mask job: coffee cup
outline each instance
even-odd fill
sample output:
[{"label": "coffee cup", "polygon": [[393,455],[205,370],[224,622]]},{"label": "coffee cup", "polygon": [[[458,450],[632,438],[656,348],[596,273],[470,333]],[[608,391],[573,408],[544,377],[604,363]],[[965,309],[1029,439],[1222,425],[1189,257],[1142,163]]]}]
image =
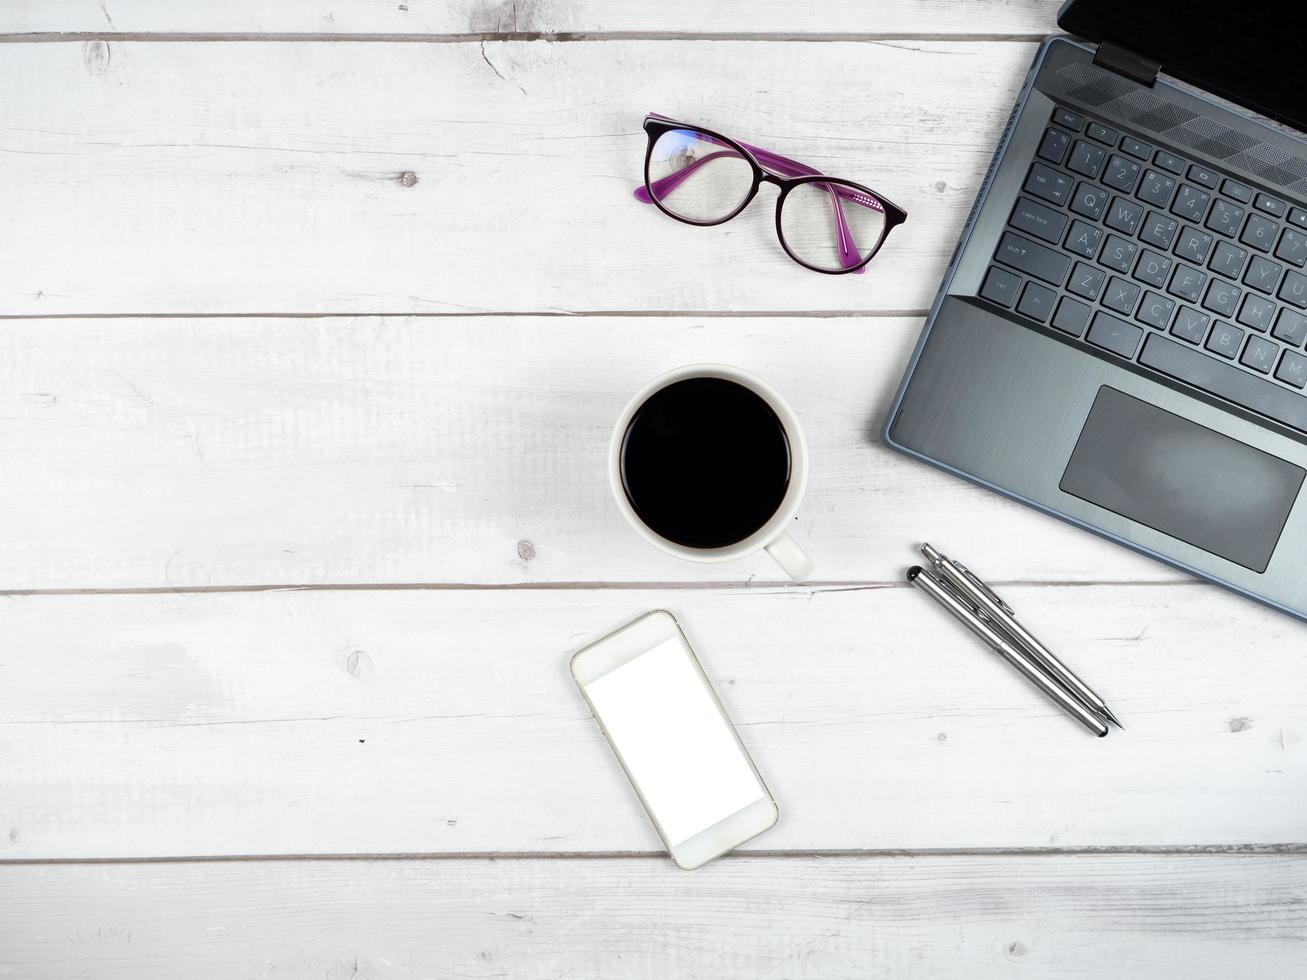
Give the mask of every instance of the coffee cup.
[{"label": "coffee cup", "polygon": [[775,389],[751,374],[725,365],[701,364],[678,368],[655,379],[630,400],[618,418],[610,447],[609,476],[618,508],[639,534],[667,553],[691,561],[713,563],[732,561],[764,549],[795,581],[810,578],[815,565],[787,532],[807,486],[808,450],[796,415]]}]

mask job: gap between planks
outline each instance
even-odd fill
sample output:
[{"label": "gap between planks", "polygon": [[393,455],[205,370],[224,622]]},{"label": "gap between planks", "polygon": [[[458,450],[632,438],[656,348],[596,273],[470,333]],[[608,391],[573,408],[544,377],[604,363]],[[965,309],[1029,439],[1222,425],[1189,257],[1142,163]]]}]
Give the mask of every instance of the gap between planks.
[{"label": "gap between planks", "polygon": [[[1142,856],[1147,855],[1194,857],[1241,855],[1284,855],[1307,854],[1307,843],[1292,842],[1276,844],[1095,846],[1084,847],[867,849],[814,849],[733,851],[716,860],[734,861],[792,859],[912,859],[946,857],[979,858],[1010,857]],[[506,851],[280,854],[163,856],[159,857],[51,858],[0,859],[0,866],[203,864],[296,862],[459,861],[550,861],[667,860],[667,853],[660,850],[638,851]]]},{"label": "gap between planks", "polygon": [[[786,580],[752,580],[741,583],[723,582],[611,582],[426,583],[405,583],[383,584],[369,583],[233,585],[193,587],[178,587],[19,589],[0,590],[0,597],[56,596],[181,595],[299,591],[331,592],[388,591],[644,591],[663,590],[696,591],[715,590],[741,594],[773,595],[780,592],[817,593],[908,588],[907,581],[859,582],[831,580],[798,583]],[[1201,580],[1189,578],[1176,580],[1003,580],[994,579],[988,584],[1001,588],[1172,587],[1205,585]]]},{"label": "gap between planks", "polygon": [[429,43],[433,44],[543,41],[553,43],[614,42],[629,41],[675,42],[692,41],[820,43],[853,42],[857,43],[936,42],[984,43],[1028,43],[1041,41],[1047,34],[959,34],[914,32],[858,33],[821,32],[805,33],[780,33],[758,32],[722,33],[618,31],[610,32],[476,32],[447,34],[389,33],[329,34],[297,32],[288,33],[137,32],[94,31],[90,32],[39,32],[0,34],[0,43],[41,43],[87,41],[152,42],[334,42],[393,43]]},{"label": "gap between planks", "polygon": [[0,314],[0,320],[129,319],[349,319],[401,317],[419,319],[519,318],[655,318],[666,319],[747,318],[800,319],[867,318],[904,318],[925,317],[928,311],[924,309],[886,310],[823,310],[794,312],[773,310],[753,311],[731,310],[696,311],[670,310],[594,310],[574,311],[553,309],[540,311],[384,312],[349,313],[313,312],[219,312],[161,313],[138,312],[29,314]]}]

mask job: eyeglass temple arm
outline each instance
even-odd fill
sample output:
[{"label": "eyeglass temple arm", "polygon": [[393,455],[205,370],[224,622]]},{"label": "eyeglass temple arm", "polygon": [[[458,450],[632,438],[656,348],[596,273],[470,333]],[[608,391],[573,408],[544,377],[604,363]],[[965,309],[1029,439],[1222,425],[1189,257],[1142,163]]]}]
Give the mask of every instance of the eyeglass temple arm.
[{"label": "eyeglass temple arm", "polygon": [[[836,229],[838,250],[841,262],[847,269],[861,262],[860,254],[839,204],[841,198],[871,209],[883,212],[883,208],[876,199],[841,185],[821,185],[830,195]],[[760,165],[784,177],[823,176],[818,170],[762,148],[745,143],[741,143],[756,159]],[[733,155],[733,150],[726,149],[694,160],[684,167],[652,183],[653,192],[661,198],[671,192],[699,168],[712,160]],[[645,203],[652,203],[648,188],[642,185],[635,189],[634,196]],[[710,142],[718,142],[707,134],[696,132],[696,136]],[[862,274],[865,269],[857,269],[855,274]]]}]

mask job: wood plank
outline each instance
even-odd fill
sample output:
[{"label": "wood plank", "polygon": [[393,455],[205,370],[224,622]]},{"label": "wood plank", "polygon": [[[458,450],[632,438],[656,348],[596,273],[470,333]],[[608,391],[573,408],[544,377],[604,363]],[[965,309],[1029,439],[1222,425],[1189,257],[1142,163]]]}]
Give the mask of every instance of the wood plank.
[{"label": "wood plank", "polygon": [[57,32],[207,34],[282,33],[333,36],[356,34],[409,35],[509,34],[524,33],[599,35],[629,33],[716,35],[803,35],[836,36],[846,34],[956,36],[1042,35],[1054,31],[1057,0],[886,0],[873,5],[851,0],[829,0],[821,4],[797,4],[780,0],[667,0],[654,4],[614,0],[411,0],[336,0],[330,3],[308,3],[291,0],[235,0],[213,5],[178,4],[162,0],[46,0],[0,4],[0,34]]},{"label": "wood plank", "polygon": [[[1035,47],[1028,43],[523,42],[399,43],[163,43],[90,41],[6,45],[0,64],[0,156],[3,161],[0,314],[570,311],[901,311],[927,308]],[[648,109],[680,113],[835,173],[871,184],[911,212],[866,276],[821,277],[789,261],[776,242],[771,189],[728,228],[686,227],[632,198],[645,154],[640,119]]]},{"label": "wood plank", "polygon": [[1282,844],[1306,841],[1307,627],[1206,586],[1034,587],[1009,590],[1025,621],[1108,699],[1128,727],[1106,739],[1093,739],[910,588],[803,590],[284,591],[249,594],[12,597],[0,604],[0,758],[5,759],[5,791],[0,801],[0,858],[187,856],[192,855],[655,851],[658,841],[575,689],[566,667],[570,653],[651,608],[669,608],[679,617],[781,806],[781,824],[752,845],[763,850]]},{"label": "wood plank", "polygon": [[311,978],[511,977],[522,978],[818,977],[860,979],[870,976],[1002,978],[1023,974],[1051,979],[1111,975],[1184,980],[1298,976],[1307,932],[1307,855],[1080,855],[1076,856],[792,859],[726,859],[690,875],[659,859],[594,861],[527,860],[258,862],[0,867],[0,964],[26,980],[59,980],[71,976],[172,980],[177,976]]},{"label": "wood plank", "polygon": [[594,318],[114,319],[9,321],[0,335],[0,451],[7,461],[0,491],[0,589],[173,588],[316,584],[774,581],[784,576],[764,554],[727,565],[701,565],[669,557],[646,543],[620,518],[606,480],[610,428],[629,396],[668,368],[711,360],[737,364],[768,379],[791,401],[803,421],[812,456],[810,489],[794,531],[814,556],[820,581],[900,581],[918,539],[928,538],[998,580],[1181,580],[1177,572],[897,455],[880,446],[877,433],[921,325],[916,318]]}]

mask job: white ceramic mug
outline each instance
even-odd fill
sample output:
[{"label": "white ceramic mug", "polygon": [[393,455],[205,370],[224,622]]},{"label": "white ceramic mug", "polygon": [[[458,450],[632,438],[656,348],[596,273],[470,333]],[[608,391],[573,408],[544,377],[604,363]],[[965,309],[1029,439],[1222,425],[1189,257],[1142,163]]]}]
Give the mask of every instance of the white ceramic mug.
[{"label": "white ceramic mug", "polygon": [[[669,554],[691,561],[717,563],[738,559],[764,549],[792,579],[803,580],[811,576],[815,564],[786,532],[805,491],[808,473],[808,456],[806,444],[797,416],[776,391],[758,378],[732,367],[713,364],[699,364],[682,367],[660,376],[636,394],[627,404],[618,419],[611,442],[609,458],[610,484],[619,508],[630,524],[646,539]],[[642,521],[627,498],[621,479],[621,452],[625,433],[634,415],[653,394],[669,385],[691,378],[719,378],[735,382],[753,391],[770,406],[783,426],[790,449],[790,477],[786,493],[777,509],[764,525],[744,539],[724,547],[705,549],[687,547],[662,537]]]}]

